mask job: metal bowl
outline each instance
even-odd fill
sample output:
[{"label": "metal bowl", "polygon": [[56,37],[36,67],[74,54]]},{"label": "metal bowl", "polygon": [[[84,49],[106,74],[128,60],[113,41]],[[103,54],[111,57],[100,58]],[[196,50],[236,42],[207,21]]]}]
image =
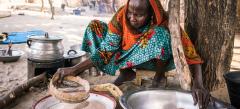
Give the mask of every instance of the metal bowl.
[{"label": "metal bowl", "polygon": [[[120,99],[119,101],[121,105],[124,109],[199,109],[198,106],[199,105],[194,105],[194,102],[192,96],[190,92],[179,91],[173,90],[168,90],[150,89],[143,89],[135,91],[125,93]],[[224,103],[218,100],[216,100],[215,105],[217,108],[236,109],[231,106],[227,105]],[[213,104],[210,103],[209,107],[208,105],[208,109],[213,109],[212,106]]]},{"label": "metal bowl", "polygon": [[23,51],[17,50],[12,50],[12,54],[10,55],[6,54],[6,50],[0,50],[0,61],[5,62],[14,62],[18,60],[20,60],[18,59],[22,56],[20,55],[23,55]]},{"label": "metal bowl", "polygon": [[91,94],[90,92],[90,96],[86,101],[79,103],[69,103],[63,102],[50,95],[43,98],[34,104],[32,109],[115,109],[116,107],[116,101],[111,97],[105,94],[103,94],[92,92]]}]

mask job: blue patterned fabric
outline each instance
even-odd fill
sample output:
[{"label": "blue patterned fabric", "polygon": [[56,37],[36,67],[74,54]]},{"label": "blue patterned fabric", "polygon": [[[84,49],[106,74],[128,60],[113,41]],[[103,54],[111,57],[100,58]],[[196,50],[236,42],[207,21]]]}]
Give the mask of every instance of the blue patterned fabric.
[{"label": "blue patterned fabric", "polygon": [[[121,43],[122,37],[118,35],[114,34],[109,31],[106,23],[99,21],[95,20],[90,23],[86,29],[82,45],[82,50],[90,53],[91,60],[95,65],[96,67],[105,73],[112,75],[116,74],[115,73],[117,69],[131,68],[142,68],[150,70],[155,70],[156,66],[156,63],[150,61],[154,59],[158,59],[165,63],[171,59],[172,59],[172,53],[171,48],[170,35],[168,31],[163,27],[151,27],[147,26],[141,30],[146,33],[137,38],[137,43],[130,48],[132,49],[126,50],[121,50]],[[174,62],[169,62],[172,63],[168,66],[168,70],[174,68]]]}]

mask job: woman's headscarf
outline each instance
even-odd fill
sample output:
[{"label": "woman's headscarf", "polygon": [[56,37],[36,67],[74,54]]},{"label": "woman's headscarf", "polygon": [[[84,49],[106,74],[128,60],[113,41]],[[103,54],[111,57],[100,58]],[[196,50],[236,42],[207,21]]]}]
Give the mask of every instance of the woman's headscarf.
[{"label": "woman's headscarf", "polygon": [[[110,21],[108,25],[109,31],[120,36],[122,36],[122,48],[123,50],[127,50],[131,48],[137,41],[139,37],[143,35],[143,33],[139,33],[133,32],[135,31],[131,29],[128,22],[127,21],[127,13],[128,5],[130,0],[128,0],[126,5],[125,5],[121,8],[118,11],[113,17],[111,21]],[[150,27],[159,26],[167,26],[168,22],[168,17],[163,8],[159,0],[149,0],[149,2],[152,8],[153,12],[152,18],[150,22]],[[184,49],[184,52],[188,63],[191,64],[195,64],[202,63],[202,61],[198,54],[197,54],[191,41],[187,35],[184,31],[181,31],[181,33],[182,37],[181,37]]]}]

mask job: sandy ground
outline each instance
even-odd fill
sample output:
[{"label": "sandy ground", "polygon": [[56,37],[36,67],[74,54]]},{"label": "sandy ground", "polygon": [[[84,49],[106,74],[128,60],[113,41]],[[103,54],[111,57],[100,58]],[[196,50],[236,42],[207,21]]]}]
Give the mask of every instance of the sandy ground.
[{"label": "sandy ground", "polygon": [[[13,11],[11,17],[3,18],[0,19],[0,32],[8,32],[27,31],[35,29],[40,29],[49,32],[50,36],[51,35],[63,36],[63,43],[65,50],[68,50],[70,46],[81,43],[83,34],[84,34],[84,30],[89,22],[94,19],[101,20],[107,22],[111,19],[111,14],[102,15],[94,14],[94,12],[91,13],[90,16],[76,16],[71,14],[57,15],[55,16],[55,20],[50,20],[50,15],[47,13],[36,12],[30,11],[25,11]],[[25,52],[18,62],[10,63],[4,63],[0,62],[0,97],[1,97],[14,87],[17,85],[24,83],[27,79],[27,53],[28,48],[26,44],[14,44],[12,49],[17,49],[21,50]],[[32,88],[27,94],[16,100],[13,104],[12,109],[30,109],[34,103],[40,99],[48,94],[46,86],[42,88]],[[240,66],[240,35],[236,35],[234,53],[234,55],[231,67],[232,67],[232,70],[239,70]],[[85,78],[93,84],[96,83],[101,83],[112,82],[116,77],[109,76],[105,75],[106,76],[91,77]],[[226,86],[223,85],[223,87],[213,92],[214,96],[224,101],[229,102]],[[0,48],[6,49],[8,47],[5,45],[0,45]],[[18,13],[24,13],[24,16],[18,15]],[[86,15],[90,15],[88,14],[84,13]],[[100,16],[102,17],[95,17]]]},{"label": "sandy ground", "polygon": [[[109,21],[110,17],[96,17],[92,16],[90,17],[70,15],[59,16],[55,16],[55,20],[50,20],[50,15],[46,13],[33,12],[29,11],[14,11],[11,17],[3,18],[0,21],[1,28],[0,31],[3,32],[18,32],[27,31],[31,30],[38,29],[45,31],[49,33],[49,35],[54,35],[63,37],[63,42],[64,48],[66,51],[71,48],[69,47],[72,45],[78,44],[82,42],[82,37],[84,33],[84,30],[89,22],[94,19],[98,19],[106,22]],[[23,44],[14,44],[12,48],[14,49],[18,49],[24,51],[24,53],[21,57],[19,61],[12,63],[0,63],[0,78],[1,76],[0,85],[0,92],[5,92],[9,88],[15,85],[22,83],[22,81],[26,81],[27,77],[27,61],[26,63],[28,47],[25,43]],[[5,49],[7,48],[7,45],[0,45],[0,48]],[[23,13],[26,15],[22,16],[17,15],[19,13]]]}]

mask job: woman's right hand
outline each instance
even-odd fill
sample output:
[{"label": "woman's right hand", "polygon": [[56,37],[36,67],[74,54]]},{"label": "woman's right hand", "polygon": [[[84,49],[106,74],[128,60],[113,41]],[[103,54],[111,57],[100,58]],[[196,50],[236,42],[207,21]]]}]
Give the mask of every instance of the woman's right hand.
[{"label": "woman's right hand", "polygon": [[62,83],[63,80],[65,76],[72,75],[74,75],[74,71],[73,68],[69,67],[65,68],[59,68],[56,73],[55,75],[57,76],[57,81],[58,83]]}]

